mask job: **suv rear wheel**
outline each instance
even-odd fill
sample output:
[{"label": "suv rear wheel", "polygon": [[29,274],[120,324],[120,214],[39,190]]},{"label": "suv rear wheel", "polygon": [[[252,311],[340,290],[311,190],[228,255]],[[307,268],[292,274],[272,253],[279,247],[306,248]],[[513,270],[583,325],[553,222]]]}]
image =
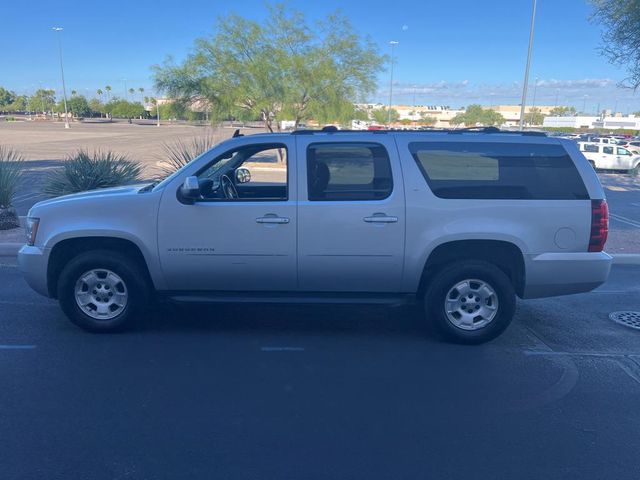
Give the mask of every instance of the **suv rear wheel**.
[{"label": "suv rear wheel", "polygon": [[510,280],[504,272],[494,265],[483,261],[466,261],[452,264],[439,271],[432,280],[425,296],[425,306],[427,315],[441,334],[449,340],[457,343],[474,344],[483,343],[497,337],[508,327],[515,313],[515,292]]},{"label": "suv rear wheel", "polygon": [[135,261],[117,252],[106,250],[93,250],[81,254],[69,261],[62,271],[58,283],[58,298],[62,309],[71,321],[85,330],[96,332],[106,332],[120,329],[126,324],[130,323],[146,302],[146,286],[141,279],[145,278]]}]

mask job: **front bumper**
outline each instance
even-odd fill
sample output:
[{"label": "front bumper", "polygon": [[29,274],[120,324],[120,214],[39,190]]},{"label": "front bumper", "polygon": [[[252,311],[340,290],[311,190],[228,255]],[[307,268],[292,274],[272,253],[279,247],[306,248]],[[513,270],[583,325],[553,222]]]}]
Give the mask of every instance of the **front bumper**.
[{"label": "front bumper", "polygon": [[587,292],[592,290],[603,284],[608,278],[613,260],[611,256],[604,252],[582,252],[580,253],[546,253],[538,255],[526,255],[525,260],[525,269],[526,273],[525,286],[523,298],[539,298]]},{"label": "front bumper", "polygon": [[25,245],[21,249],[18,254],[18,261],[19,267],[26,281],[33,290],[42,295],[49,297],[47,278],[47,270],[50,250],[38,247]]}]

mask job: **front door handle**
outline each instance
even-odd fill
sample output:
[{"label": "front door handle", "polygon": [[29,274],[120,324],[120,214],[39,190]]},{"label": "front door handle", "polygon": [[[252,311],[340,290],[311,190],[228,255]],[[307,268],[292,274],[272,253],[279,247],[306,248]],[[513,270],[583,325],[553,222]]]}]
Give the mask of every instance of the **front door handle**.
[{"label": "front door handle", "polygon": [[363,218],[364,222],[369,223],[398,223],[398,217],[394,216],[388,216],[383,213],[375,213],[374,215]]},{"label": "front door handle", "polygon": [[274,214],[268,214],[263,217],[256,218],[256,222],[262,224],[288,224],[290,221],[290,219],[285,217],[280,217]]}]

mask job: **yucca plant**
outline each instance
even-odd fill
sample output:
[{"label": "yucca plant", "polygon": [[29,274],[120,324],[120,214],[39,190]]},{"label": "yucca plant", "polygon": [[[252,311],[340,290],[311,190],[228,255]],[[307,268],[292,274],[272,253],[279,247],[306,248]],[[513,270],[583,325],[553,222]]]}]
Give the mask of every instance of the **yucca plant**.
[{"label": "yucca plant", "polygon": [[86,191],[135,183],[141,180],[142,167],[140,163],[130,160],[126,156],[117,154],[111,151],[102,152],[98,150],[90,153],[86,150],[81,149],[67,158],[63,166],[49,173],[44,181],[43,193],[52,196],[59,196]]},{"label": "yucca plant", "polygon": [[170,143],[163,143],[162,147],[165,154],[160,161],[162,171],[167,176],[172,174],[203,153],[209,150],[215,145],[215,141],[213,135],[209,134],[202,137],[195,137],[188,141],[184,141],[180,139]]},{"label": "yucca plant", "polygon": [[4,230],[14,228],[19,226],[19,221],[16,213],[12,206],[12,200],[23,175],[24,167],[24,158],[14,149],[4,145],[0,145],[0,230]]}]

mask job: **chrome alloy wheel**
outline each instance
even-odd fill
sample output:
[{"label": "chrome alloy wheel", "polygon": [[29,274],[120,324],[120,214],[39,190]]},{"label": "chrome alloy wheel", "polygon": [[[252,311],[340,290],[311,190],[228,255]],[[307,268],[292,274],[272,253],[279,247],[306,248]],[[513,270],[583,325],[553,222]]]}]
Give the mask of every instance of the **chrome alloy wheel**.
[{"label": "chrome alloy wheel", "polygon": [[75,287],[75,299],[78,306],[85,314],[94,319],[99,320],[111,320],[123,312],[126,307],[128,300],[128,290],[123,280],[116,274],[110,270],[102,269],[95,269],[84,273],[77,281]]},{"label": "chrome alloy wheel", "polygon": [[486,326],[494,319],[498,311],[498,297],[493,287],[486,282],[475,279],[466,279],[458,283],[450,289],[446,296],[444,306],[446,315],[449,321],[455,326],[461,329],[470,331],[477,330]]}]

